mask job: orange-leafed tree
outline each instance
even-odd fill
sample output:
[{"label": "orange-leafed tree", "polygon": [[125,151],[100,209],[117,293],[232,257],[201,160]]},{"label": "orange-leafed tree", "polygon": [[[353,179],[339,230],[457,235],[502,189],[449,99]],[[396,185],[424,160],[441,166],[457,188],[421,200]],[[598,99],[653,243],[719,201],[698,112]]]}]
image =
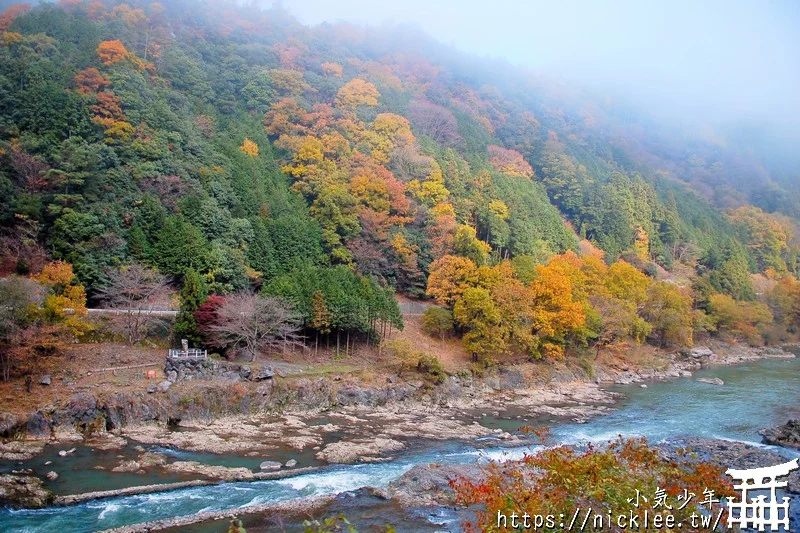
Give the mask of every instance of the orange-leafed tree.
[{"label": "orange-leafed tree", "polygon": [[573,299],[571,280],[559,271],[548,266],[539,266],[537,270],[537,276],[530,286],[532,302],[534,308],[532,314],[533,318],[532,327],[534,333],[541,338],[561,338],[584,325],[585,317],[582,303]]},{"label": "orange-leafed tree", "polygon": [[104,65],[110,65],[116,63],[125,59],[129,56],[129,52],[120,40],[114,40],[112,41],[104,41],[99,44],[97,48],[97,53],[98,57]]},{"label": "orange-leafed tree", "polygon": [[98,20],[104,15],[106,11],[106,7],[103,3],[98,1],[94,1],[89,3],[87,7],[87,14],[90,19],[94,20]]},{"label": "orange-leafed tree", "polygon": [[301,124],[301,118],[305,112],[294,98],[285,97],[272,105],[264,117],[263,121],[265,132],[272,137],[277,137],[281,135],[297,135],[306,133],[307,129]]},{"label": "orange-leafed tree", "polygon": [[115,122],[125,120],[125,115],[121,106],[122,102],[112,91],[101,91],[96,96],[96,104],[92,106],[92,110],[95,114],[93,121],[105,127],[108,127]]},{"label": "orange-leafed tree", "polygon": [[447,255],[431,263],[426,294],[434,299],[437,304],[450,307],[458,300],[466,289],[476,285],[478,278],[478,269],[473,261],[465,257]]}]

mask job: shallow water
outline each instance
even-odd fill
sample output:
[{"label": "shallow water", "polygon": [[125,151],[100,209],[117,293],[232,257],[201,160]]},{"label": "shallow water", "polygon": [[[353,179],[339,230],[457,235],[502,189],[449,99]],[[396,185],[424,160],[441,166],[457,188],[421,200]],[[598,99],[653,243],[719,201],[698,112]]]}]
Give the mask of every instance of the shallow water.
[{"label": "shallow water", "polygon": [[[552,435],[560,442],[605,441],[620,435],[642,435],[653,441],[689,435],[759,442],[758,429],[783,423],[790,417],[800,417],[800,359],[786,360],[766,360],[752,364],[703,370],[693,377],[649,384],[645,390],[637,385],[613,387],[626,396],[615,412],[583,424],[570,423],[553,426]],[[281,480],[233,483],[184,489],[163,493],[114,498],[66,507],[37,510],[0,510],[0,523],[6,531],[80,533],[204,511],[221,510],[252,504],[265,503],[311,495],[340,493],[366,486],[384,486],[401,475],[416,464],[433,462],[446,463],[468,463],[490,459],[508,459],[518,457],[534,449],[530,447],[480,449],[479,445],[448,442],[407,453],[390,463],[337,466]],[[530,424],[522,420],[487,418],[485,424],[516,426]],[[724,387],[697,382],[695,378],[715,376],[725,380]],[[231,466],[240,460],[222,457]],[[794,452],[782,450],[785,455],[796,456]],[[205,526],[195,530],[210,530]]]},{"label": "shallow water", "polygon": [[[624,394],[624,398],[613,413],[582,424],[567,424],[556,427],[553,432],[560,440],[571,442],[584,440],[605,441],[614,438],[619,434],[644,436],[653,441],[687,435],[760,443],[759,429],[785,423],[788,419],[800,417],[800,358],[786,360],[764,360],[753,364],[712,368],[696,372],[693,377],[647,384],[646,390],[637,385],[617,386],[610,389]],[[698,382],[699,377],[718,377],[726,383],[722,386]]]}]

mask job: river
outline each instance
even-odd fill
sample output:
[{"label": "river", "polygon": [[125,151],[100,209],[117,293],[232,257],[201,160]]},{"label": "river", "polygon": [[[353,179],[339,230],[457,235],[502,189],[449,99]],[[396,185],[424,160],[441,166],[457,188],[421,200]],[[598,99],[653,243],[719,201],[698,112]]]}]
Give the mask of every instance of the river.
[{"label": "river", "polygon": [[[680,436],[698,436],[759,443],[758,429],[785,423],[788,418],[800,418],[800,358],[787,360],[765,360],[744,365],[711,368],[697,372],[693,377],[646,384],[647,388],[634,385],[612,387],[625,396],[613,412],[585,423],[560,423],[552,426],[552,435],[559,443],[602,442],[619,436],[643,436],[654,442]],[[436,462],[468,463],[496,459],[520,457],[532,447],[502,448],[483,448],[479,442],[471,445],[447,441],[401,456],[393,462],[326,467],[321,471],[273,481],[241,482],[177,490],[169,492],[106,499],[65,507],[53,507],[37,510],[0,509],[0,522],[4,531],[82,533],[165,518],[321,494],[341,493],[365,486],[384,486],[417,464]],[[486,417],[483,423],[509,430],[516,430],[523,423],[502,413],[497,417]],[[698,382],[698,377],[718,377],[726,383],[722,386]],[[796,452],[775,448],[786,457],[798,457]],[[88,468],[91,458],[79,454],[73,461],[84,461]],[[192,531],[210,530],[199,526]]]}]

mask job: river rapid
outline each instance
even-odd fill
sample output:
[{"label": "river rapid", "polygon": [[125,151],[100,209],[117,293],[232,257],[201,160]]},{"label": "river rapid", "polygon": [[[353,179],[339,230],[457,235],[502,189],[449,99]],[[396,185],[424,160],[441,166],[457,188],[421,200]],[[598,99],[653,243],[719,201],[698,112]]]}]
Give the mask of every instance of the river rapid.
[{"label": "river rapid", "polygon": [[[619,436],[645,436],[652,442],[687,436],[694,436],[733,440],[756,444],[760,442],[759,429],[785,423],[790,418],[800,418],[800,358],[784,360],[765,360],[742,365],[704,369],[691,377],[647,384],[647,388],[633,385],[611,387],[624,395],[613,412],[584,423],[557,423],[551,426],[551,433],[556,441],[565,443],[604,442]],[[325,467],[321,470],[279,480],[229,483],[135,496],[110,498],[69,506],[30,510],[0,509],[0,529],[4,531],[77,533],[90,532],[165,518],[293,499],[305,496],[342,493],[366,486],[381,487],[396,479],[415,465],[430,463],[470,463],[519,457],[536,449],[529,446],[508,448],[486,447],[486,440],[472,443],[446,442],[415,449],[390,462]],[[484,418],[482,424],[514,431],[524,424],[517,413],[502,413],[498,416]],[[699,377],[718,377],[726,383],[722,386],[697,382]],[[84,454],[64,460],[82,461],[87,471],[93,459]],[[191,531],[221,531],[218,524],[192,527]],[[788,457],[798,457],[797,452],[775,447],[776,452]],[[429,516],[435,523],[447,522],[448,516]],[[225,462],[236,463],[239,459],[222,457]]]}]

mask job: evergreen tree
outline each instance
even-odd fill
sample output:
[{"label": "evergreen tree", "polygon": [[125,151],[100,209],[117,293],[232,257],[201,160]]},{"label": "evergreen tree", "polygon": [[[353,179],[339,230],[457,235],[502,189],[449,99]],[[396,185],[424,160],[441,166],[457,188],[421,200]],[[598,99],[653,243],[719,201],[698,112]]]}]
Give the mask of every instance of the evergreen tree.
[{"label": "evergreen tree", "polygon": [[174,327],[174,332],[178,338],[185,338],[194,343],[198,343],[202,340],[197,330],[197,325],[194,314],[206,299],[207,295],[207,288],[205,282],[195,269],[188,269],[184,277],[183,284],[180,294],[180,309]]}]

